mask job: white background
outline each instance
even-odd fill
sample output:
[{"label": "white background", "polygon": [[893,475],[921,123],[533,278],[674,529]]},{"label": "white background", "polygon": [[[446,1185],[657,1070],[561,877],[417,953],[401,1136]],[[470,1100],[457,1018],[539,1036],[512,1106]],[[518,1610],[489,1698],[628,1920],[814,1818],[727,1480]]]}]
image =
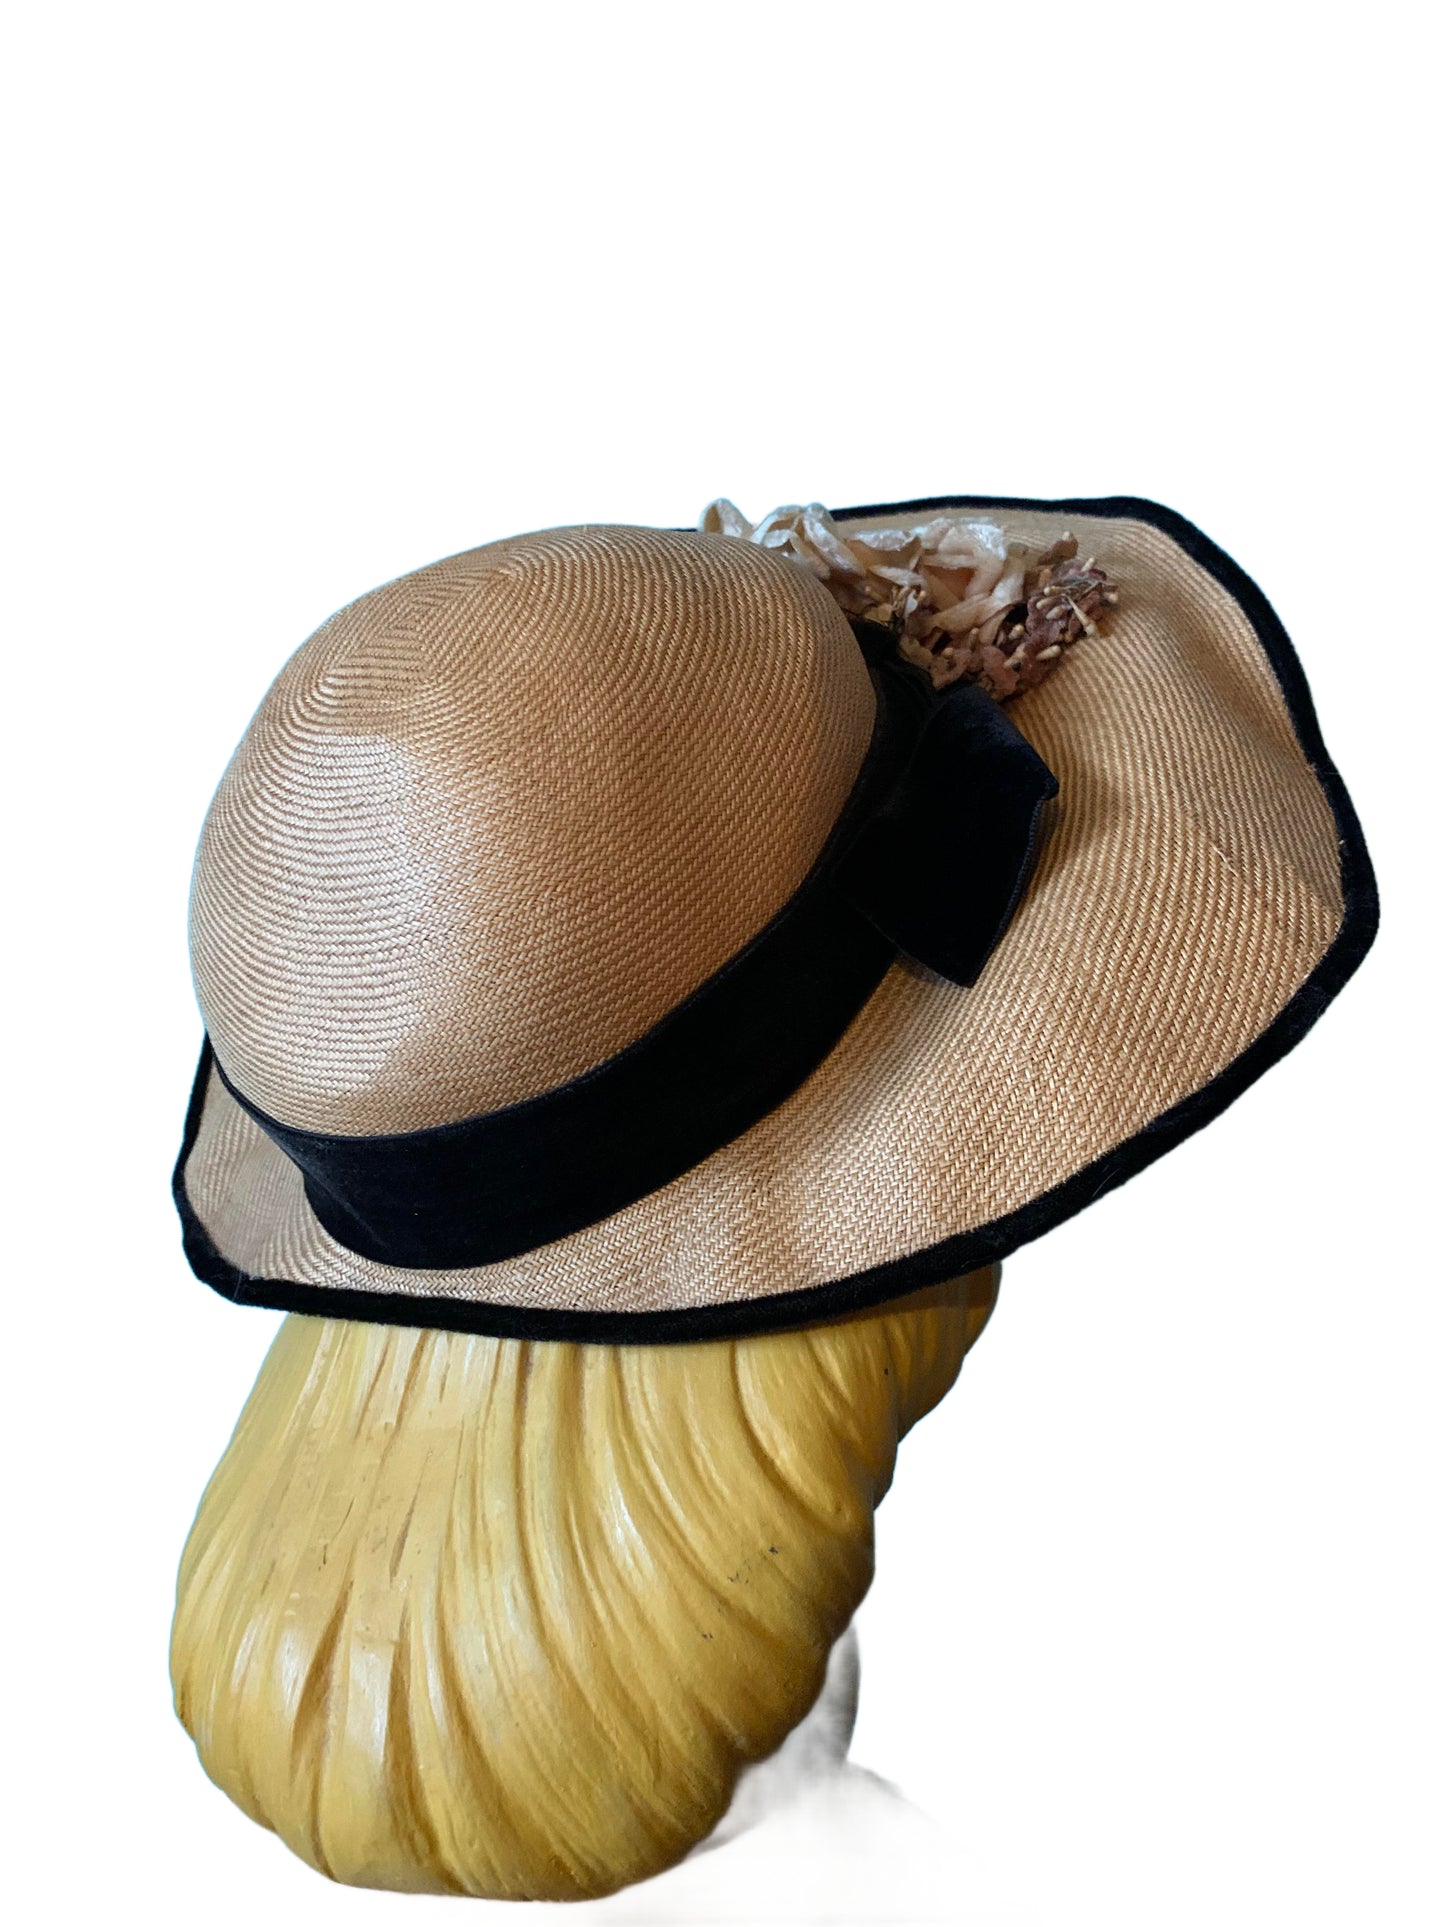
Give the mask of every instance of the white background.
[{"label": "white background", "polygon": [[1000,1312],[948,1401],[907,1446],[879,1524],[879,1579],[862,1615],[863,1702],[855,1753],[936,1820],[795,1837],[760,1879],[768,1828],[611,1909],[612,1918],[923,1917],[1040,1925],[1440,1921],[1442,1298],[1438,1258],[1439,535],[1435,201],[1427,195],[1425,11],[1401,7],[380,7],[34,6],[5,59],[5,712],[11,987],[7,1001],[5,1834],[0,1884],[11,1919],[402,1923],[462,1906],[330,1888],[212,1790],[169,1708],[165,1650],[175,1564],[191,1514],[277,1321],[218,1300],[184,1269],[166,1186],[199,1036],[184,947],[193,838],[222,764],[281,659],[332,609],[377,581],[489,537],[575,519],[686,523],[720,491],[757,516],[780,500],[883,501],[934,492],[1151,495],[1186,512],[1260,580],[1295,638],[1380,870],[1384,931],[1361,973],[1302,1046],[1208,1131],[1008,1265]]}]

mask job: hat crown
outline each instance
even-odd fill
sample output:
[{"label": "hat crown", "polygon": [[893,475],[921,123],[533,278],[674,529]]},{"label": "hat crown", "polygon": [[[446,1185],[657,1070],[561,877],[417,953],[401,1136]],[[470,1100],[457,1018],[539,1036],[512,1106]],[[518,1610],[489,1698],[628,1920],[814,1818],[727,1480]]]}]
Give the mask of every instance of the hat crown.
[{"label": "hat crown", "polygon": [[222,780],[203,829],[192,894],[192,954],[200,1006],[221,1063],[253,1103],[297,1128],[359,1134],[418,1130],[533,1097],[587,1071],[644,1033],[757,933],[798,888],[839,815],[866,753],[876,707],[871,680],[847,623],[825,589],[794,563],[727,537],[590,526],[549,532],[478,548],[398,579],[341,610],[294,654],[261,705]]}]

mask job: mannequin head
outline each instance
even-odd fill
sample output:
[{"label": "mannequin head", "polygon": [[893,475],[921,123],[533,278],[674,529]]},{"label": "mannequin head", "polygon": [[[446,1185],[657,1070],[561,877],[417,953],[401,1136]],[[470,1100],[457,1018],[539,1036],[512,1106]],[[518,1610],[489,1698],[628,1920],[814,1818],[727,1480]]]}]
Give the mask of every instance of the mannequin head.
[{"label": "mannequin head", "polygon": [[359,1885],[516,1898],[575,1899],[607,1892],[670,1866],[717,1826],[743,1769],[773,1753],[817,1701],[828,1660],[873,1576],[873,1511],[890,1484],[898,1440],[947,1390],[994,1303],[999,1271],[993,1266],[874,1310],[796,1331],[677,1346],[586,1346],[296,1317],[283,1324],[201,1506],[182,1561],[171,1653],[177,1709],[214,1781],[323,1873]]}]

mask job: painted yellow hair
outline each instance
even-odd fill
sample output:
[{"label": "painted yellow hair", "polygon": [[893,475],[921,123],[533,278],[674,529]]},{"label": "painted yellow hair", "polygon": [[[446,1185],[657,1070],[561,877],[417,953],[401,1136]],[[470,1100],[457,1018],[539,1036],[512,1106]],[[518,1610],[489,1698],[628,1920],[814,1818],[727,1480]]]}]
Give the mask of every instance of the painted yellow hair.
[{"label": "painted yellow hair", "polygon": [[714,1828],[744,1766],[773,1752],[818,1698],[827,1658],[872,1579],[874,1510],[890,1483],[898,1439],[945,1394],[995,1302],[994,1266],[885,1307],[793,1332],[679,1346],[598,1346],[517,1341],[290,1316],[282,1326],[202,1502],[182,1559],[171,1650],[176,1707],[210,1776],[245,1810],[321,1871],[341,1881],[384,1888],[549,1900],[599,1895],[668,1867]]}]

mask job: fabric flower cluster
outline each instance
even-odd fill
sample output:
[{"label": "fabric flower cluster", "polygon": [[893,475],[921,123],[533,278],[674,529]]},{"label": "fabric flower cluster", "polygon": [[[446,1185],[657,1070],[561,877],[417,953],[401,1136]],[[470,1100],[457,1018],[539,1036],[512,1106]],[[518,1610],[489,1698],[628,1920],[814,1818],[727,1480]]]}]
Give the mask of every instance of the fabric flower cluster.
[{"label": "fabric flower cluster", "polygon": [[1066,535],[1040,554],[1010,543],[997,525],[938,515],[914,527],[844,533],[820,504],[780,507],[754,526],[730,501],[720,498],[703,511],[699,531],[749,540],[789,556],[821,578],[848,615],[882,624],[895,633],[901,655],[925,669],[939,690],[959,681],[975,682],[1000,702],[1037,685],[1059,664],[1070,645],[1097,632],[1097,622],[1117,601],[1117,591],[1092,557],[1079,563],[1077,541]]}]

